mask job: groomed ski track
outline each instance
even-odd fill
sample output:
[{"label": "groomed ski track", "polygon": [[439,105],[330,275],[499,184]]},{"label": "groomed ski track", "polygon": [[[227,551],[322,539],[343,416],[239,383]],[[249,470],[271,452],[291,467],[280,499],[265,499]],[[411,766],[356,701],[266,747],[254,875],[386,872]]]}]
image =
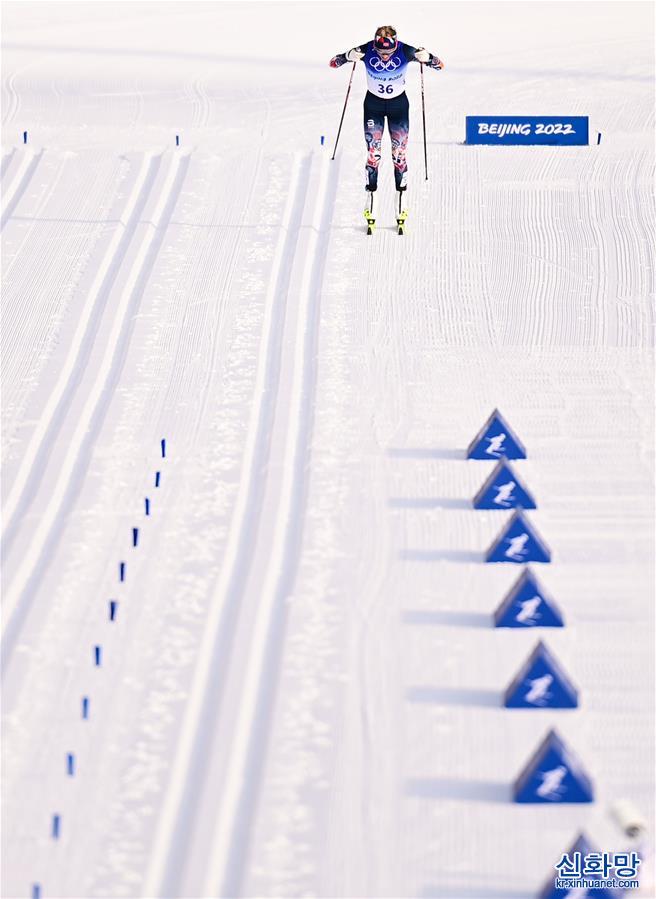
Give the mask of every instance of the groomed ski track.
[{"label": "groomed ski track", "polygon": [[[242,478],[222,572],[199,656],[164,809],[159,824],[145,893],[231,895],[239,891],[242,859],[261,771],[260,740],[265,740],[284,632],[286,601],[293,588],[300,546],[298,521],[302,521],[313,402],[317,323],[324,250],[320,244],[330,222],[330,210],[325,211],[327,192],[334,193],[336,171],[331,171],[331,190],[327,158],[293,158],[289,189],[271,269],[253,407],[245,451],[246,478]],[[223,784],[221,804],[204,820],[216,819],[206,836],[189,830],[199,803],[217,794],[196,781]],[[216,723],[222,707],[221,696],[232,686],[239,697],[225,724]],[[201,847],[213,859],[204,881],[198,882],[197,856],[203,857]],[[246,656],[229,668],[234,644],[248,646]],[[211,765],[198,764],[210,745],[216,748]],[[186,875],[186,886],[180,886],[180,872]],[[214,769],[222,763],[222,777]]]},{"label": "groomed ski track", "polygon": [[[44,897],[411,897],[530,899],[581,828],[600,846],[620,849],[607,808],[617,798],[631,798],[653,823],[653,305],[653,161],[648,4],[608,3],[592,23],[584,10],[537,3],[539,25],[515,4],[443,4],[408,4],[403,31],[422,33],[452,68],[427,75],[430,181],[423,182],[418,89],[413,82],[410,211],[405,236],[397,237],[386,137],[374,236],[365,237],[362,215],[361,82],[355,83],[336,162],[329,159],[346,79],[324,66],[336,48],[322,36],[310,55],[272,60],[269,85],[237,51],[216,59],[214,6],[169,4],[155,13],[146,5],[106,4],[99,27],[90,10],[62,3],[59,22],[40,4],[7,13],[3,67],[2,241],[3,691],[3,896],[26,896],[40,882]],[[481,561],[507,514],[475,512],[469,506],[489,467],[463,461],[463,449],[495,405],[507,415],[530,449],[520,473],[539,500],[531,519],[554,551],[554,562],[537,573],[565,611],[568,627],[545,638],[584,696],[581,709],[512,713],[499,707],[499,696],[542,634],[493,631],[489,617],[518,574]],[[511,109],[589,114],[603,142],[586,148],[475,148],[461,145],[465,113]],[[590,807],[519,808],[508,802],[509,785],[549,727],[557,727],[594,777],[599,800]],[[235,49],[252,25],[253,7],[278,34],[288,6],[222,4],[221,24]],[[288,34],[306,34],[341,6],[296,6]],[[371,9],[352,3],[338,37],[345,45],[370,31]],[[558,46],[560,72],[542,90]],[[76,753],[76,777],[65,776],[68,752]],[[61,815],[61,837],[49,836],[54,813]],[[89,720],[80,718],[81,697],[90,697]],[[108,600],[118,601],[116,621],[108,621]],[[394,22],[394,6],[376,12]]]}]

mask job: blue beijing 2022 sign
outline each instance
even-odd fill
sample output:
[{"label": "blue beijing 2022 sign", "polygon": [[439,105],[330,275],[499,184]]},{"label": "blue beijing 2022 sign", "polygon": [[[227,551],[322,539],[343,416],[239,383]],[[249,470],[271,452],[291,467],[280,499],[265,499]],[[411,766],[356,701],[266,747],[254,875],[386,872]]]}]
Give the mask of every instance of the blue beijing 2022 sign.
[{"label": "blue beijing 2022 sign", "polygon": [[466,116],[466,144],[503,145],[587,145],[589,141],[589,125],[587,116]]}]

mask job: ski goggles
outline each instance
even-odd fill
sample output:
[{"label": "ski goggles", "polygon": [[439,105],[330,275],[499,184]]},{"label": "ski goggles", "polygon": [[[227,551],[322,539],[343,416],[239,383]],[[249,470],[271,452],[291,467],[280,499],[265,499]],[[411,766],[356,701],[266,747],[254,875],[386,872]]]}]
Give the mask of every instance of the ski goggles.
[{"label": "ski goggles", "polygon": [[374,44],[376,51],[381,54],[391,55],[395,52],[398,46],[398,42],[396,39],[392,39],[388,37],[382,37],[375,39]]}]

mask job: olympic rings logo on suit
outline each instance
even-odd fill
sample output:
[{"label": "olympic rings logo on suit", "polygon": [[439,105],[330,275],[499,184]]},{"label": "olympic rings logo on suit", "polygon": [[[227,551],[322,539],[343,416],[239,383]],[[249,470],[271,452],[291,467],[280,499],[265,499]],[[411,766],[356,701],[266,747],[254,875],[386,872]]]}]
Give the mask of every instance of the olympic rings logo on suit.
[{"label": "olympic rings logo on suit", "polygon": [[399,56],[392,57],[386,61],[382,60],[378,55],[373,55],[368,59],[368,64],[376,71],[395,71],[401,64],[401,60]]}]

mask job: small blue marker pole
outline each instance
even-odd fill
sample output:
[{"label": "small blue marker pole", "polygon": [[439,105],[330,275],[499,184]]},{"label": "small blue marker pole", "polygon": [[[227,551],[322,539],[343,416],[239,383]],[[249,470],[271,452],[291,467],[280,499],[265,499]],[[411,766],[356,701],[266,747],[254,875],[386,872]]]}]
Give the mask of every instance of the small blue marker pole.
[{"label": "small blue marker pole", "polygon": [[73,753],[68,753],[66,759],[67,757],[67,774],[70,776],[74,776],[75,772],[75,757]]},{"label": "small blue marker pole", "polygon": [[145,498],[145,515],[148,516],[150,515],[150,502],[149,498]]},{"label": "small blue marker pole", "polygon": [[155,473],[155,486],[156,488],[160,486],[161,476],[160,470]]},{"label": "small blue marker pole", "polygon": [[35,882],[32,886],[31,899],[41,899],[42,894],[41,893],[41,885]]},{"label": "small blue marker pole", "polygon": [[179,135],[176,134],[176,146],[179,146]]},{"label": "small blue marker pole", "polygon": [[58,839],[60,835],[61,827],[61,819],[59,814],[53,814],[52,819],[52,836],[54,839]]},{"label": "small blue marker pole", "polygon": [[94,662],[95,666],[100,667],[101,665],[102,648],[97,644],[94,648]]},{"label": "small blue marker pole", "polygon": [[116,617],[116,613],[118,605],[118,602],[113,599],[109,601],[109,620],[114,621]]},{"label": "small blue marker pole", "polygon": [[139,531],[138,527],[133,527],[132,530],[132,541],[133,547],[137,547],[138,543]]},{"label": "small blue marker pole", "polygon": [[161,452],[162,458],[166,458],[166,439],[162,437],[161,442]]},{"label": "small blue marker pole", "polygon": [[324,145],[325,141],[325,136],[323,135],[321,135],[320,141],[322,146]]},{"label": "small blue marker pole", "polygon": [[601,132],[598,132],[597,139],[597,144],[598,146],[601,142],[601,138],[602,136]]},{"label": "small blue marker pole", "polygon": [[89,719],[89,698],[85,696],[86,697],[82,697],[81,708],[82,719]]},{"label": "small blue marker pole", "polygon": [[27,144],[28,140],[28,133],[29,132],[25,131],[23,133],[23,143],[26,144]]},{"label": "small blue marker pole", "polygon": [[125,572],[126,566],[124,561],[119,562],[119,579],[121,582],[125,581]]}]

